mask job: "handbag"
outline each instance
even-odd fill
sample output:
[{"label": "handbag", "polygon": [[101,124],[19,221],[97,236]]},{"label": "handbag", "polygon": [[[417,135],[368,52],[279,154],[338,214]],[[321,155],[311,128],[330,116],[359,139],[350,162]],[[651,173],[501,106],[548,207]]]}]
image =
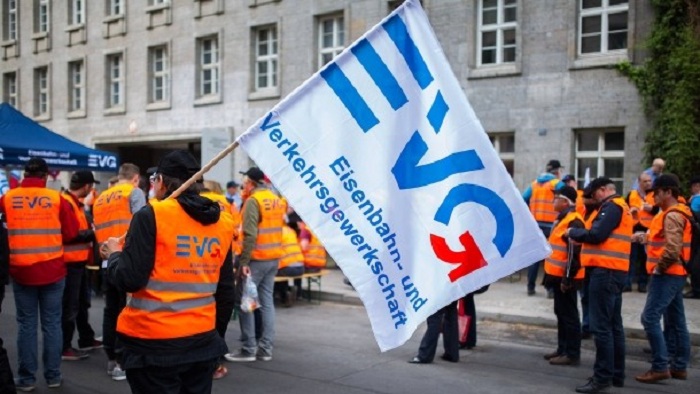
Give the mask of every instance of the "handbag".
[{"label": "handbag", "polygon": [[469,330],[469,326],[472,318],[472,316],[466,314],[464,308],[464,302],[461,298],[458,302],[458,323],[459,343],[463,344],[467,342]]}]

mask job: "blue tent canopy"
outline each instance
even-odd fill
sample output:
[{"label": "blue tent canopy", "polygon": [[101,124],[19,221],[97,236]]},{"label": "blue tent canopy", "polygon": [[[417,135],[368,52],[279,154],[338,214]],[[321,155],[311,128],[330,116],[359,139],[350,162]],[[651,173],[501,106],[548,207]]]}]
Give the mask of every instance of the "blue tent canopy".
[{"label": "blue tent canopy", "polygon": [[88,170],[113,172],[117,170],[118,162],[117,156],[113,153],[92,149],[68,139],[53,132],[27,117],[7,103],[1,103],[0,108],[0,166],[22,166],[31,158],[36,157],[44,159],[52,169]]}]

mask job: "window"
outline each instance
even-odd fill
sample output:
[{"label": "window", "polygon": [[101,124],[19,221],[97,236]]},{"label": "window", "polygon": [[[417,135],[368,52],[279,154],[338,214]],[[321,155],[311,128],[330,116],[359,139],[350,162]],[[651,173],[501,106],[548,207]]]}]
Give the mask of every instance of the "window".
[{"label": "window", "polygon": [[515,62],[517,42],[516,38],[517,22],[517,0],[479,0],[477,45],[478,43],[477,61],[478,65],[491,65],[509,63]]},{"label": "window", "polygon": [[107,76],[106,80],[108,85],[106,90],[108,95],[106,102],[107,103],[106,108],[118,108],[123,107],[124,103],[125,84],[123,54],[121,53],[107,55]]},{"label": "window", "polygon": [[69,11],[69,25],[79,25],[85,23],[85,0],[70,0]]},{"label": "window", "polygon": [[34,115],[37,117],[45,117],[49,116],[50,104],[50,91],[49,70],[47,66],[35,68],[34,73]]},{"label": "window", "polygon": [[167,46],[166,45],[149,48],[149,77],[150,81],[149,86],[149,103],[165,102],[169,100],[169,66]]},{"label": "window", "polygon": [[48,33],[50,29],[50,19],[49,0],[35,0],[35,8],[34,6],[35,14],[35,22],[34,31],[37,33]]},{"label": "window", "polygon": [[3,0],[3,38],[5,41],[18,40],[18,0]]},{"label": "window", "polygon": [[124,0],[107,0],[106,8],[106,12],[108,16],[117,16],[122,15],[124,14],[123,1]]},{"label": "window", "polygon": [[255,90],[259,90],[272,88],[276,88],[278,83],[277,79],[278,69],[278,53],[277,30],[275,26],[263,28],[257,29],[255,33]]},{"label": "window", "polygon": [[511,177],[513,177],[514,173],[515,145],[515,137],[514,133],[489,133],[489,138],[499,156]]},{"label": "window", "polygon": [[616,51],[621,51],[626,50],[627,46],[628,22],[628,11],[629,7],[628,0],[580,0],[579,34],[578,39],[579,55],[592,54],[603,54]]},{"label": "window", "polygon": [[618,192],[622,192],[624,173],[624,130],[620,129],[586,129],[576,131],[576,148],[575,146],[576,158],[575,169],[579,183],[579,188],[583,188],[586,171],[588,170],[591,179],[601,176],[606,176],[615,182]]},{"label": "window", "polygon": [[169,4],[170,0],[149,0],[148,5],[151,6],[165,4]]},{"label": "window", "polygon": [[79,60],[68,63],[69,93],[69,111],[75,111],[84,110],[85,100],[85,74],[84,76],[85,69],[83,60]]},{"label": "window", "polygon": [[344,47],[345,36],[344,25],[344,18],[341,14],[334,16],[328,16],[319,18],[318,27],[318,33],[319,53],[318,66],[321,67],[330,61],[342,51]]},{"label": "window", "polygon": [[18,105],[18,99],[17,76],[17,72],[8,72],[3,75],[3,101],[7,103],[16,108]]},{"label": "window", "polygon": [[218,40],[217,36],[212,36],[198,39],[198,66],[199,70],[198,75],[198,87],[197,96],[200,97],[218,95],[220,86],[220,62]]}]

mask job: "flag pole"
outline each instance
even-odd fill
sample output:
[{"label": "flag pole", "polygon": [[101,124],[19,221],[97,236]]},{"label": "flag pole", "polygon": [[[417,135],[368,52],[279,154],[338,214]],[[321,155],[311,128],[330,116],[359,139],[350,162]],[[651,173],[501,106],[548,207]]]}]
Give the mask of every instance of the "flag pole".
[{"label": "flag pole", "polygon": [[[197,181],[201,177],[226,156],[236,149],[239,145],[238,141],[236,140],[220,152],[196,173],[192,176],[169,196],[168,195],[167,199],[172,199],[176,198],[184,191]],[[119,239],[120,243],[123,243],[127,234],[125,232]]]}]

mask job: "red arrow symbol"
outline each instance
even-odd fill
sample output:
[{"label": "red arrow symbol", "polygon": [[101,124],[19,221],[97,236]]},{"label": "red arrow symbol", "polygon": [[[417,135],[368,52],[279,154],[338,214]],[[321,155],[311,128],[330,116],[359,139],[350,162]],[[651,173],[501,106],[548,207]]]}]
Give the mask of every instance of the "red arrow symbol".
[{"label": "red arrow symbol", "polygon": [[437,257],[444,262],[451,264],[458,264],[458,266],[449,273],[450,282],[454,282],[463,277],[478,269],[485,267],[487,263],[474,239],[468,230],[458,238],[464,247],[464,251],[453,251],[447,244],[445,238],[430,233],[430,239],[432,247]]}]

